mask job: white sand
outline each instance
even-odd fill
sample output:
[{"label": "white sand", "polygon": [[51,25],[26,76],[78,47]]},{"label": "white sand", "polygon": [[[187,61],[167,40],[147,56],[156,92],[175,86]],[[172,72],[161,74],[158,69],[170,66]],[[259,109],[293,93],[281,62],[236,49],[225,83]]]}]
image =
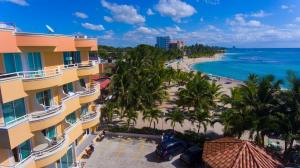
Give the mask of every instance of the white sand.
[{"label": "white sand", "polygon": [[[224,54],[216,54],[213,56],[209,57],[191,58],[184,57],[183,59],[177,62],[170,63],[169,66],[173,68],[174,69],[179,69],[183,71],[188,72],[193,71],[192,67],[193,65],[193,64],[206,62],[217,61],[223,59]],[[222,86],[222,89],[223,93],[228,94],[230,94],[230,89],[236,86],[243,84],[243,82],[238,80],[233,79],[219,76],[216,76],[212,74],[206,74],[213,77],[216,81],[216,82]]]}]

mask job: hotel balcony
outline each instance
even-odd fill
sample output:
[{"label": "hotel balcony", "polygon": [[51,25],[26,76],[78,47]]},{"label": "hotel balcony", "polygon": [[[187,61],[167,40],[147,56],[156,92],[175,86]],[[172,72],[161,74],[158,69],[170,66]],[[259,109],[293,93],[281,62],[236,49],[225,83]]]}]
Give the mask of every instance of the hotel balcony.
[{"label": "hotel balcony", "polygon": [[25,91],[27,91],[43,89],[60,85],[61,82],[62,70],[58,67],[54,69],[45,70],[31,71],[29,71],[17,72],[18,76],[21,76],[23,80],[23,84]]},{"label": "hotel balcony", "polygon": [[9,165],[0,165],[0,168],[34,168],[36,167],[34,157],[35,156],[31,155],[29,156],[23,160],[19,162],[14,163]]},{"label": "hotel balcony", "polygon": [[94,75],[99,73],[99,67],[97,62],[96,61],[92,61],[86,64],[79,64],[78,67],[78,76],[81,77],[89,75]]},{"label": "hotel balcony", "polygon": [[77,92],[79,94],[80,98],[80,104],[83,104],[95,101],[100,96],[100,92],[99,85],[94,85],[96,86],[92,86],[90,89],[82,88],[81,87],[81,91]]},{"label": "hotel balcony", "polygon": [[46,108],[41,105],[34,105],[41,110],[37,111],[36,111],[29,114],[29,118],[31,130],[33,131],[42,130],[52,126],[55,125],[60,122],[65,118],[64,110],[64,106],[63,104],[61,105],[54,105]]},{"label": "hotel balcony", "polygon": [[33,135],[31,132],[28,120],[28,116],[27,115],[23,115],[25,116],[20,117],[9,122],[0,121],[0,138],[1,136],[0,144],[0,148],[7,148],[12,149],[14,148],[23,142],[31,138]]},{"label": "hotel balcony", "polygon": [[84,115],[82,115],[80,119],[82,124],[82,128],[85,129],[93,127],[97,125],[98,123],[99,125],[100,119],[99,121],[100,117],[100,112],[90,112]]},{"label": "hotel balcony", "polygon": [[52,140],[46,140],[45,138],[45,142],[35,146],[33,149],[33,153],[32,153],[35,158],[35,162],[37,167],[44,167],[55,162],[61,158],[67,152],[68,148],[68,138],[65,136],[60,136],[62,137],[58,137]]},{"label": "hotel balcony", "polygon": [[11,102],[11,101],[19,99],[27,96],[27,94],[25,93],[22,81],[22,80],[23,79],[15,74],[4,74],[0,75],[0,95],[3,103]]},{"label": "hotel balcony", "polygon": [[77,138],[81,136],[83,132],[82,125],[80,120],[76,121],[77,122],[70,124],[72,123],[65,123],[68,125],[66,129],[65,127],[65,134],[68,138],[68,145],[72,144]]},{"label": "hotel balcony", "polygon": [[74,93],[72,94],[74,95],[67,95],[61,92],[62,98],[62,103],[64,106],[64,116],[66,116],[75,111],[79,109],[80,107],[81,109],[81,106],[79,102],[79,95]]},{"label": "hotel balcony", "polygon": [[61,85],[65,84],[79,80],[78,77],[77,71],[77,67],[76,65],[72,65],[70,66],[66,66],[63,68],[62,69]]}]

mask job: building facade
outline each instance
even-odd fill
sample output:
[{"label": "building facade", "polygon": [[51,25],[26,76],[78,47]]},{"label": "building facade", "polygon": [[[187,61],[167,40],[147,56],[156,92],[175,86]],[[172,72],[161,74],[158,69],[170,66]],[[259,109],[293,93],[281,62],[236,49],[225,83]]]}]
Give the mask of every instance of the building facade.
[{"label": "building facade", "polygon": [[20,167],[24,168],[47,167],[58,167],[62,168],[74,166],[78,152],[78,148],[96,128],[99,123],[100,113],[98,107],[93,103],[100,95],[99,86],[94,84],[91,76],[99,73],[99,67],[97,62],[89,60],[89,54],[94,51],[97,51],[97,43],[96,39],[81,38],[62,35],[23,33],[19,33],[12,29],[0,29],[0,143],[0,167]]},{"label": "building facade", "polygon": [[168,36],[163,36],[159,37],[156,37],[156,47],[161,48],[167,50],[169,50],[170,37]]},{"label": "building facade", "polygon": [[180,40],[172,40],[169,44],[169,49],[183,49],[184,47],[184,42]]}]

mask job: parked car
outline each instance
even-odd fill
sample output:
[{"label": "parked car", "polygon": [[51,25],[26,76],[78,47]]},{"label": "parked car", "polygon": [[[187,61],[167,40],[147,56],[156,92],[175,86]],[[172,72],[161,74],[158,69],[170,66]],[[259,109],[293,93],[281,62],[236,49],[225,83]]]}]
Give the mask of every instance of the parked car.
[{"label": "parked car", "polygon": [[175,136],[175,134],[171,132],[166,132],[165,134],[164,132],[161,138],[161,142],[163,143],[164,142],[172,142],[176,141]]},{"label": "parked car", "polygon": [[203,153],[202,147],[201,149],[198,145],[194,145],[196,146],[193,146],[187,149],[184,153],[180,155],[180,159],[186,163],[186,164],[195,166],[196,165],[200,163],[201,163],[202,159],[201,160],[202,156],[202,151]]},{"label": "parked car", "polygon": [[167,142],[163,142],[158,145],[156,149],[156,153],[161,159],[165,160],[169,160],[169,161],[173,159],[173,157],[183,152],[184,152],[187,147],[187,144],[183,141],[171,141]]}]

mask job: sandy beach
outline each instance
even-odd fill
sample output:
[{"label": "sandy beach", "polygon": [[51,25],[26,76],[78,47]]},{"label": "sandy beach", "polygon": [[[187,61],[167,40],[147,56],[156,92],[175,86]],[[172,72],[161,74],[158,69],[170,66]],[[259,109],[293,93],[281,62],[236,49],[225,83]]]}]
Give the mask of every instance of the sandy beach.
[{"label": "sandy beach", "polygon": [[[225,54],[216,54],[213,56],[208,57],[192,58],[184,57],[184,58],[178,61],[172,62],[168,64],[168,65],[174,69],[179,69],[185,72],[189,72],[194,71],[192,68],[193,65],[199,63],[217,61],[223,59],[224,55]],[[229,78],[218,76],[211,74],[206,74],[211,77],[210,78],[210,79],[215,81],[222,86],[222,89],[223,93],[228,94],[230,94],[230,89],[243,83],[242,81],[237,80]]]}]

